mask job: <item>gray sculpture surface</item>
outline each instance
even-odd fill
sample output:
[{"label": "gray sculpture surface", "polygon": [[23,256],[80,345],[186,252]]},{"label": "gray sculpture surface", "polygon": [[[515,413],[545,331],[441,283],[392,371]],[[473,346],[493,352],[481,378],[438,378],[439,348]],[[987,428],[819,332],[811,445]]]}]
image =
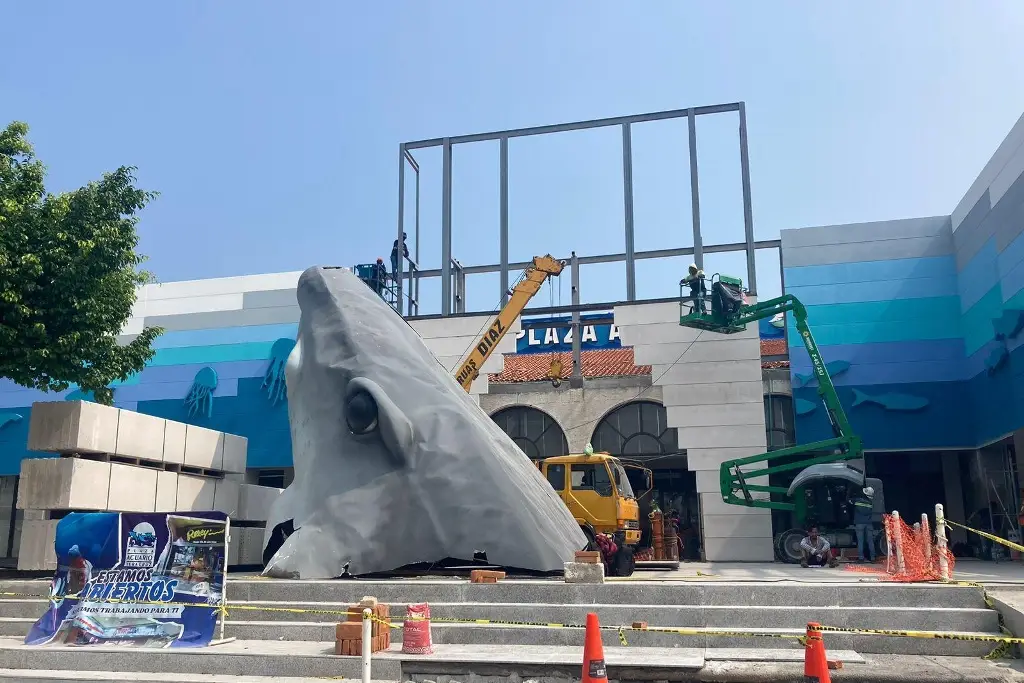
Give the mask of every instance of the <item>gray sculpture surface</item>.
[{"label": "gray sculpture surface", "polygon": [[269,559],[264,574],[277,577],[324,578],[389,571],[412,564],[455,558],[472,561],[475,551],[484,551],[490,564],[537,571],[557,571],[587,542],[575,520],[533,463],[457,383],[431,353],[415,331],[370,288],[347,270],[313,267],[301,275],[296,293],[301,312],[297,342],[285,367],[295,478],[271,509],[264,547],[279,524],[295,529]]}]

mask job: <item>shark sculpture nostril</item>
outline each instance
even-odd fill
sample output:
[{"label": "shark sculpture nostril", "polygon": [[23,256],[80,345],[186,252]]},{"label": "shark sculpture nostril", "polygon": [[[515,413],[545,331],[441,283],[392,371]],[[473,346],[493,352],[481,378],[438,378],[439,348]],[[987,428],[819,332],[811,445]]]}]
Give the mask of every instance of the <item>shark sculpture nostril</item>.
[{"label": "shark sculpture nostril", "polygon": [[490,564],[536,571],[558,571],[587,543],[580,527],[540,471],[437,361],[414,330],[370,288],[348,271],[315,267],[303,272],[296,291],[301,312],[297,342],[284,364],[295,478],[270,510],[265,540],[265,575],[278,577],[325,578],[390,571],[409,565],[456,560],[470,562],[484,551]]}]

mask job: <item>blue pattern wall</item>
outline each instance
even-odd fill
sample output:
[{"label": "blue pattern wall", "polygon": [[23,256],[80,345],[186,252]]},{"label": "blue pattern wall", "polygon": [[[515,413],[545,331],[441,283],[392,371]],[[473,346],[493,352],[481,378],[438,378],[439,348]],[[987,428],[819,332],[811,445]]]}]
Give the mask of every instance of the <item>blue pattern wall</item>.
[{"label": "blue pattern wall", "polygon": [[[809,324],[855,430],[862,436],[868,449],[963,447],[972,443],[969,420],[964,419],[964,344],[956,262],[949,216],[782,231],[785,289],[807,305]],[[788,320],[797,437],[802,443],[832,436],[801,340]]]},{"label": "blue pattern wall", "polygon": [[[1022,116],[950,216],[782,231],[785,288],[808,305],[809,324],[830,369],[854,429],[863,436],[867,448],[968,448],[986,445],[1024,426],[1024,132]],[[830,431],[812,381],[807,387],[811,366],[797,335],[790,335],[797,436],[802,443],[829,437]]]},{"label": "blue pattern wall", "polygon": [[[207,295],[185,291],[180,299],[166,297],[149,308],[170,313],[144,317],[138,324],[161,325],[167,330],[156,342],[156,355],[146,369],[126,382],[114,385],[116,406],[249,437],[248,467],[291,467],[291,449],[286,399],[273,396],[273,382],[265,382],[269,370],[280,370],[281,361],[272,357],[282,352],[281,339],[287,340],[282,348],[286,352],[297,331],[298,310],[293,289]],[[40,457],[25,450],[32,402],[61,400],[74,390],[55,395],[22,388],[0,378],[0,460],[0,475],[18,474],[22,458]],[[206,367],[216,371],[216,387],[212,392],[212,404],[209,416],[201,410],[190,411],[185,401],[198,373]],[[238,306],[229,309],[222,299],[236,295]],[[171,283],[166,288],[201,283]],[[224,310],[207,310],[219,306]]]},{"label": "blue pattern wall", "polygon": [[967,380],[965,392],[974,408],[972,419],[977,445],[987,444],[1024,426],[1024,352],[1021,348],[1024,338],[1020,328],[1024,325],[1024,121],[1022,117],[954,212],[952,223],[966,357],[963,374]]}]

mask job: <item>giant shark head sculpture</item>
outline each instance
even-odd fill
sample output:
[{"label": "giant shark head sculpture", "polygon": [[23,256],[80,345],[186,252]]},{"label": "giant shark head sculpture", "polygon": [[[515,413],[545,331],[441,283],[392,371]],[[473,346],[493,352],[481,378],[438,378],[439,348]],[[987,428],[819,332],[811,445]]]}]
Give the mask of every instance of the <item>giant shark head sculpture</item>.
[{"label": "giant shark head sculpture", "polygon": [[[297,342],[285,365],[295,478],[271,509],[265,542],[269,557],[264,574],[281,577],[326,578],[394,570],[407,565],[453,558],[471,561],[477,551],[485,552],[490,564],[539,571],[559,571],[587,541],[574,519],[533,463],[456,382],[409,325],[371,289],[347,270],[313,267],[301,275],[296,293],[301,312]],[[270,542],[275,528],[295,529],[278,549]]]}]

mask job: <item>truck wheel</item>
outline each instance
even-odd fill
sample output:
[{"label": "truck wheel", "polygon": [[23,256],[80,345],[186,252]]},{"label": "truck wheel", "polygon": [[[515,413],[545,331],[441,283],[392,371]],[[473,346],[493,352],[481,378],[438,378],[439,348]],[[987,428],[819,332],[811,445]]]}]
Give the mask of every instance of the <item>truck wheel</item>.
[{"label": "truck wheel", "polygon": [[634,573],[635,567],[634,552],[632,547],[625,545],[620,546],[615,556],[613,568],[613,575],[620,577],[629,577]]},{"label": "truck wheel", "polygon": [[780,534],[776,537],[775,546],[776,557],[779,561],[787,563],[796,564],[801,562],[802,556],[800,544],[805,534],[803,530],[799,529],[791,529]]}]

